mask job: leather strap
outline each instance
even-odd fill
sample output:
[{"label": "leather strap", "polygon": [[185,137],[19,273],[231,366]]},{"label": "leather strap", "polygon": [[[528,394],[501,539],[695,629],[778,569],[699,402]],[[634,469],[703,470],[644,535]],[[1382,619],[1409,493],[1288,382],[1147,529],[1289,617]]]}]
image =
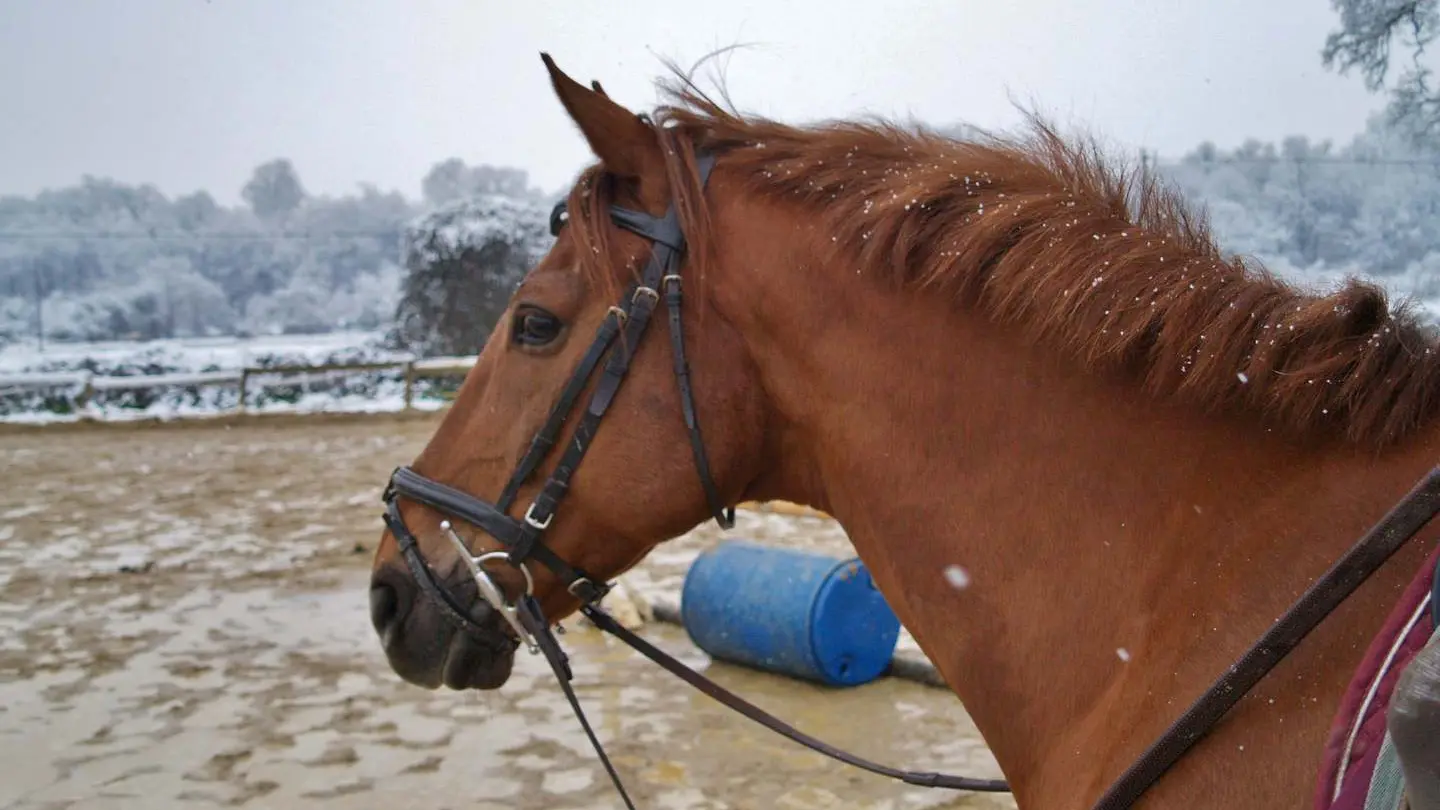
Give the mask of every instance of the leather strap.
[{"label": "leather strap", "polygon": [[785,737],[825,756],[879,775],[919,786],[982,792],[1009,792],[1008,784],[1003,780],[981,779],[930,772],[905,771],[878,764],[825,743],[796,729],[710,680],[621,625],[605,612],[591,603],[580,607],[581,612],[600,629],[614,636],[649,659],[693,686],[699,691],[731,709]]},{"label": "leather strap", "polygon": [[[468,615],[468,610],[458,602],[448,589],[440,586],[431,570],[421,557],[416,539],[402,520],[396,502],[391,500],[382,518],[396,539],[404,560],[417,584],[427,595],[445,620],[477,640],[488,641],[488,637]],[[518,640],[511,647],[518,647]]]},{"label": "leather strap", "polygon": [[553,406],[541,430],[537,432],[496,503],[497,511],[507,512],[520,488],[554,447],[573,407],[599,362],[603,359],[622,327],[627,316],[622,309],[614,308],[608,312],[591,344]]},{"label": "leather strap", "polygon": [[[710,467],[694,404],[690,373],[685,348],[681,307],[682,301],[682,284],[680,275],[664,276],[662,283],[668,311],[673,360],[673,371],[680,394],[682,417],[687,428],[693,455],[697,469],[708,471]],[[699,476],[713,517],[722,529],[734,528],[735,511],[733,505],[726,508],[717,490],[712,475],[707,473]]]},{"label": "leather strap", "polygon": [[[416,542],[401,518],[396,495],[401,495],[431,507],[447,515],[459,518],[480,527],[508,548],[512,548],[534,530],[528,523],[514,519],[492,506],[461,491],[424,477],[407,467],[401,467],[394,470],[384,498],[387,505],[384,519],[405,554],[407,563],[428,595],[442,598],[453,608],[454,602],[446,589],[435,587],[429,569],[419,557]],[[594,582],[584,570],[570,565],[543,544],[533,544],[528,556],[539,560],[556,574],[578,598],[599,600],[608,592],[608,587]],[[421,571],[428,572],[424,578],[419,575]],[[467,620],[461,610],[462,622]]]},{"label": "leather strap", "polygon": [[635,806],[626,791],[618,774],[593,730],[572,686],[573,674],[566,656],[545,619],[537,601],[531,596],[526,595],[519,604],[519,619],[534,639],[545,657],[576,717],[625,804],[628,810],[635,810]]},{"label": "leather strap", "polygon": [[1294,605],[1233,665],[1111,786],[1094,806],[1095,810],[1125,810],[1202,738],[1266,675],[1348,596],[1440,511],[1440,466],[1433,469],[1363,537],[1301,596]]}]

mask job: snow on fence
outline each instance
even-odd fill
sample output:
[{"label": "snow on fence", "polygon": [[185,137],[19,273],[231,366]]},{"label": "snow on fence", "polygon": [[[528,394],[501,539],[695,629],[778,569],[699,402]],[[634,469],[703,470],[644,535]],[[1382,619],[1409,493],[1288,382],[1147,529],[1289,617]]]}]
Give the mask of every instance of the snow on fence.
[{"label": "snow on fence", "polygon": [[86,372],[38,372],[0,375],[0,395],[38,389],[76,387],[84,386],[92,375]]},{"label": "snow on fence", "polygon": [[[267,387],[292,385],[340,374],[382,371],[401,371],[404,381],[402,409],[413,409],[415,382],[421,379],[463,376],[474,366],[477,356],[443,356],[403,360],[271,366],[246,366],[239,369],[182,373],[119,375],[97,375],[87,372],[55,372],[0,374],[0,397],[39,390],[69,389],[75,392],[73,399],[76,410],[83,410],[97,392],[157,389],[177,387],[233,386],[238,390],[235,411],[245,412],[250,394]],[[739,506],[749,511],[831,519],[825,512],[784,501],[746,502]]]},{"label": "snow on fence", "polygon": [[403,410],[413,408],[415,383],[418,379],[462,376],[472,368],[477,359],[474,355],[401,360],[280,366],[249,366],[232,370],[164,374],[106,375],[76,372],[0,374],[0,397],[39,390],[71,389],[76,392],[73,398],[76,409],[81,410],[101,391],[147,390],[178,387],[234,386],[239,390],[235,410],[242,412],[246,410],[248,394],[264,388],[302,384],[335,375],[379,371],[400,371],[404,377]]},{"label": "snow on fence", "polygon": [[[403,376],[403,410],[413,409],[415,381],[422,379],[463,376],[474,366],[477,356],[444,356],[409,360],[277,366],[249,366],[232,370],[184,373],[120,375],[96,375],[86,372],[67,372],[0,374],[0,397],[38,390],[70,389],[76,391],[74,402],[77,410],[82,410],[97,392],[152,389],[176,387],[235,386],[238,390],[235,411],[245,412],[249,393],[271,386],[293,385],[299,382],[325,378],[330,375],[374,371],[401,371]],[[784,501],[757,502],[749,501],[738,506],[749,511],[832,519],[826,512]]]}]

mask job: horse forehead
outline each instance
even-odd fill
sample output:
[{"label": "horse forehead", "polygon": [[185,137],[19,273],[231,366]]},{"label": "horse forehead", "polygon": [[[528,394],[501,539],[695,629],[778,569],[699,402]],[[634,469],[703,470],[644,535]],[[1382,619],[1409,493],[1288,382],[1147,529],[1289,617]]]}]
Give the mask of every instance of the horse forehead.
[{"label": "horse forehead", "polygon": [[540,264],[522,280],[517,289],[517,297],[562,297],[566,300],[572,301],[578,299],[583,293],[586,286],[584,277],[578,262],[572,258],[568,257],[553,262],[547,261]]}]

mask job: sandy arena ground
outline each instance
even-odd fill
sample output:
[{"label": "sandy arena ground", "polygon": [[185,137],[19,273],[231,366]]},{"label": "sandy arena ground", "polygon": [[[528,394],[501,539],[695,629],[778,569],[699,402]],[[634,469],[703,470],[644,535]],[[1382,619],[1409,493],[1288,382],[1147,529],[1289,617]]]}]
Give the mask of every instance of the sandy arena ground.
[{"label": "sandy arena ground", "polygon": [[[497,694],[431,692],[405,684],[388,669],[367,618],[367,573],[380,524],[378,494],[390,469],[411,459],[435,427],[434,415],[277,417],[170,424],[0,430],[0,808],[348,808],[456,810],[623,807],[541,659],[521,654],[512,680]],[[829,761],[733,714],[607,637],[571,622],[566,637],[579,695],[639,807],[664,809],[1013,808],[1008,796],[977,796],[905,786]],[[831,690],[709,661],[676,627],[652,624],[643,631],[658,644],[809,733],[890,765],[990,776],[999,772],[958,701],[946,691],[889,678],[852,690]],[[742,513],[735,536],[842,552],[849,545],[829,521]],[[721,534],[712,525],[664,547],[627,579],[643,591],[676,593],[688,561]]]}]

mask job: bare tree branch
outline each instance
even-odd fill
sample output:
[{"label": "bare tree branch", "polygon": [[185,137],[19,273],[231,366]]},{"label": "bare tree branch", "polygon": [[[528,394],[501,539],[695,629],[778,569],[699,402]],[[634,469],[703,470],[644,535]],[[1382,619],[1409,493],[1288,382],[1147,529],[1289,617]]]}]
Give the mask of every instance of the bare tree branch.
[{"label": "bare tree branch", "polygon": [[1340,28],[1328,35],[1321,53],[1323,65],[1344,76],[1354,69],[1361,74],[1366,89],[1372,92],[1383,91],[1392,67],[1392,48],[1397,46],[1410,53],[1410,65],[1403,69],[1389,93],[1390,100],[1386,111],[1389,121],[1418,142],[1435,143],[1440,131],[1440,93],[1431,82],[1431,70],[1422,62],[1427,47],[1440,33],[1440,15],[1437,11],[1437,0],[1331,0],[1331,5],[1340,15]]}]

